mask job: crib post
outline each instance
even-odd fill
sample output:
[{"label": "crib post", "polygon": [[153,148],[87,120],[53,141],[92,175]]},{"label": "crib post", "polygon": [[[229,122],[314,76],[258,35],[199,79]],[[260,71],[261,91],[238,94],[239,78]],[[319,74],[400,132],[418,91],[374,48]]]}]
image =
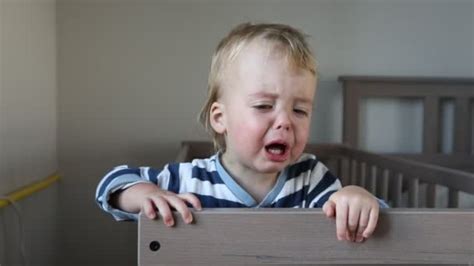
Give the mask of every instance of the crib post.
[{"label": "crib post", "polygon": [[459,192],[457,190],[453,189],[450,188],[448,191],[448,208],[457,208],[459,205]]},{"label": "crib post", "polygon": [[424,107],[423,116],[423,153],[437,153],[439,149],[439,133],[440,129],[439,120],[440,113],[439,106],[439,97],[430,95],[425,97],[423,107]]},{"label": "crib post", "polygon": [[364,162],[360,162],[359,167],[360,165],[360,174],[359,179],[357,185],[361,186],[362,187],[366,188],[367,170],[366,171],[367,164]]},{"label": "crib post", "polygon": [[418,207],[419,199],[419,182],[418,178],[410,178],[409,181],[409,189],[408,193],[409,199],[409,206],[413,208],[417,208]]},{"label": "crib post", "polygon": [[351,160],[351,179],[350,184],[353,185],[357,184],[357,172],[358,162],[355,160]]},{"label": "crib post", "polygon": [[350,163],[349,159],[345,158],[341,158],[340,161],[340,175],[339,177],[341,178],[342,186],[346,186],[350,184],[351,180],[350,169]]},{"label": "crib post", "polygon": [[370,192],[374,195],[378,194],[377,193],[377,168],[375,165],[371,165],[370,168],[371,173],[370,176],[370,183],[368,184],[368,188],[370,188]]},{"label": "crib post", "polygon": [[402,191],[403,179],[403,175],[402,173],[398,173],[394,175],[392,179],[392,187],[391,191],[393,203],[393,207],[399,207],[401,206],[402,198]]},{"label": "crib post", "polygon": [[382,199],[388,201],[389,189],[389,183],[390,173],[388,169],[384,169],[382,173],[382,182],[380,187],[381,189],[380,195]]},{"label": "crib post", "polygon": [[435,208],[436,204],[436,184],[428,183],[427,186],[426,199],[426,203],[428,208]]},{"label": "crib post", "polygon": [[471,111],[469,107],[470,102],[470,98],[466,97],[457,97],[455,103],[455,120],[454,129],[455,127],[454,136],[454,151],[458,153],[469,153],[471,146],[471,129],[469,125],[471,125],[471,121],[470,114]]}]

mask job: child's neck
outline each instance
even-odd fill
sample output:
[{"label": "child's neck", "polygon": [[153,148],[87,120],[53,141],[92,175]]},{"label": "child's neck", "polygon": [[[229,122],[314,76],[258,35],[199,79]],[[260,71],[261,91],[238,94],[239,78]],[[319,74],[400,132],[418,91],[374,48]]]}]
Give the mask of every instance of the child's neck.
[{"label": "child's neck", "polygon": [[271,191],[275,184],[278,174],[279,173],[261,173],[244,168],[230,160],[224,154],[221,159],[221,163],[234,180],[246,191],[259,203],[265,198],[267,194]]}]

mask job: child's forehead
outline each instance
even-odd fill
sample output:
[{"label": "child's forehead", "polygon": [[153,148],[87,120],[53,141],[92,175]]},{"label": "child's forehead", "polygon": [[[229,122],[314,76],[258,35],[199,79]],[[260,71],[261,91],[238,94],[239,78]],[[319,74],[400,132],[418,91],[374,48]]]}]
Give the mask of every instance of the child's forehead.
[{"label": "child's forehead", "polygon": [[265,40],[254,40],[242,46],[236,54],[229,61],[226,67],[227,71],[228,78],[237,74],[238,70],[254,68],[261,69],[277,64],[292,71],[298,70],[299,67],[297,67],[294,61],[284,49],[281,45]]}]

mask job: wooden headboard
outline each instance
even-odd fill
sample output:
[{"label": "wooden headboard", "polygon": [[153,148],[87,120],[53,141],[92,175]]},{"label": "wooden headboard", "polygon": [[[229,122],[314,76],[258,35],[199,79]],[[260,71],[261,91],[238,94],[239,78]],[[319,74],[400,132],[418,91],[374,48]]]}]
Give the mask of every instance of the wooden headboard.
[{"label": "wooden headboard", "polygon": [[[421,154],[396,154],[402,157],[467,171],[474,172],[474,157],[472,147],[472,135],[473,127],[472,106],[474,98],[474,78],[443,78],[409,77],[342,76],[338,79],[343,84],[344,94],[344,105],[343,142],[356,148],[360,148],[358,144],[360,128],[359,114],[361,106],[361,99],[370,97],[409,98],[423,99],[423,131],[422,138],[423,142]],[[441,153],[441,102],[445,99],[454,99],[454,135],[453,151],[450,155]]]}]

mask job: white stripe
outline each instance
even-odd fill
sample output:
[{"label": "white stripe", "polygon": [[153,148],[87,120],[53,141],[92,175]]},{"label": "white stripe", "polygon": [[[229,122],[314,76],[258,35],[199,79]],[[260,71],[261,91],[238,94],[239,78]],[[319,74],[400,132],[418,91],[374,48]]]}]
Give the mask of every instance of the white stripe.
[{"label": "white stripe", "polygon": [[332,190],[338,190],[342,187],[341,186],[339,179],[335,179],[337,180],[330,186],[322,192],[316,197],[313,200],[309,205],[309,208],[313,208],[318,201],[323,196],[328,192]]},{"label": "white stripe", "polygon": [[328,169],[325,165],[318,161],[311,174],[310,186],[308,192],[309,193],[318,185],[324,176],[328,171]]},{"label": "white stripe", "polygon": [[148,172],[150,168],[151,167],[140,167],[140,169],[141,177],[149,181],[150,181],[150,178]]},{"label": "white stripe", "polygon": [[282,198],[295,193],[296,192],[300,190],[306,185],[308,184],[308,173],[310,170],[307,171],[302,173],[299,176],[289,180],[285,182],[285,183],[281,191],[278,196],[277,196],[273,202],[276,202]]},{"label": "white stripe", "polygon": [[170,177],[170,172],[167,164],[160,173],[157,178],[157,184],[161,189],[168,190],[169,183]]},{"label": "white stripe", "polygon": [[181,163],[179,167],[180,183],[180,194],[182,190],[182,185],[183,181],[184,179],[184,181],[192,178],[192,173],[193,165],[190,163]]},{"label": "white stripe", "polygon": [[215,198],[220,199],[236,202],[242,203],[229,189],[225,184],[213,184],[207,180],[203,181],[196,178],[190,178],[188,179],[182,179],[183,181],[180,187],[180,193],[186,193],[190,192],[205,196],[211,196]]},{"label": "white stripe", "polygon": [[192,166],[195,166],[204,169],[209,172],[213,172],[216,171],[216,165],[215,161],[214,156],[213,157],[205,159],[194,159],[191,163]]}]

